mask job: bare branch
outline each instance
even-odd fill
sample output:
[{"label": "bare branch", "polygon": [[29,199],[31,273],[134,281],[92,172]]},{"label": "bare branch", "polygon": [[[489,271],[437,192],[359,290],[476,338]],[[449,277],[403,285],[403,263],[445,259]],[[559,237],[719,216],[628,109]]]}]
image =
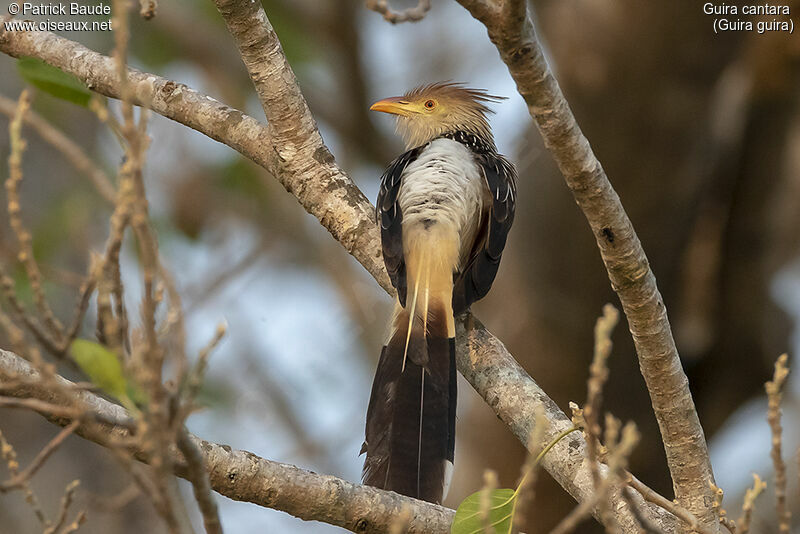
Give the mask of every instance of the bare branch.
[{"label": "bare branch", "polygon": [[[115,199],[115,193],[114,188],[105,172],[93,163],[81,147],[61,131],[31,109],[24,117],[24,123],[32,127],[35,132],[45,141],[61,153],[74,168],[87,176],[104,199],[112,205]],[[0,113],[13,117],[16,105],[12,100],[0,95]]]},{"label": "bare branch", "polygon": [[596,489],[592,497],[580,503],[572,512],[562,519],[556,527],[552,530],[550,534],[566,534],[575,529],[580,522],[591,514],[594,507],[604,499],[608,499],[615,486],[615,482],[625,470],[628,458],[639,440],[639,434],[633,423],[628,423],[623,430],[621,442],[612,445],[607,438],[609,449],[609,472]]},{"label": "bare branch", "polygon": [[185,394],[187,406],[191,407],[203,383],[208,362],[211,353],[224,336],[227,330],[227,323],[218,324],[214,335],[207,345],[201,349],[196,363],[186,377]]},{"label": "bare branch", "polygon": [[483,485],[480,491],[479,502],[479,513],[483,528],[483,534],[496,534],[495,530],[490,522],[490,514],[492,502],[491,499],[492,492],[498,488],[498,480],[497,473],[492,470],[485,470],[483,474]]},{"label": "bare branch", "polygon": [[60,345],[42,325],[37,318],[27,312],[16,294],[15,285],[13,279],[7,275],[0,265],[0,291],[11,307],[12,313],[21,324],[24,324],[35,338],[48,350],[57,355],[60,350]]},{"label": "bare branch", "polygon": [[[17,460],[16,452],[11,444],[5,438],[1,430],[0,433],[0,457],[4,460],[7,465],[9,472],[15,477],[18,473],[19,464]],[[31,488],[27,480],[22,481],[22,489],[25,495],[26,501],[33,511],[42,526],[46,528],[51,524],[45,515],[34,492]]]},{"label": "bare branch", "polygon": [[94,265],[90,265],[89,272],[89,276],[85,279],[80,288],[78,300],[76,304],[72,322],[70,326],[67,330],[64,338],[60,347],[64,353],[67,351],[71,342],[76,338],[82,325],[83,319],[89,304],[90,298],[94,290],[96,284],[95,275],[96,269]]},{"label": "bare branch", "polygon": [[76,531],[85,520],[85,512],[79,512],[75,520],[69,525],[66,524],[68,511],[72,503],[75,491],[79,484],[79,480],[75,480],[67,485],[62,500],[58,519],[52,526],[45,529],[43,534],[63,534]]},{"label": "bare branch", "polygon": [[15,113],[9,124],[9,134],[11,146],[11,152],[8,159],[9,171],[9,176],[5,184],[7,196],[7,206],[10,224],[18,242],[18,259],[25,269],[33,294],[35,303],[44,321],[45,325],[56,339],[60,339],[63,328],[54,315],[47,302],[42,285],[42,279],[40,271],[33,254],[32,237],[30,233],[24,226],[20,215],[22,210],[19,192],[19,187],[23,177],[22,168],[22,157],[27,145],[22,136],[22,126],[24,118],[30,109],[31,103],[31,97],[28,90],[24,90],[20,96]]},{"label": "bare branch", "polygon": [[[590,376],[587,383],[587,399],[583,409],[587,439],[587,451],[594,489],[598,491],[602,481],[599,469],[599,441],[601,430],[599,419],[603,388],[608,378],[609,373],[607,362],[612,349],[611,335],[619,320],[619,312],[612,304],[606,304],[603,308],[603,316],[597,319],[594,331],[595,343],[593,359],[590,368]],[[613,524],[614,518],[609,513],[610,508],[608,500],[599,500],[600,514],[607,529]]]},{"label": "bare branch", "polygon": [[279,40],[260,3],[246,0],[214,0],[234,39],[253,82],[265,113],[270,140],[269,147],[272,160],[267,168],[298,200],[308,212],[316,216],[331,233],[378,281],[390,294],[394,292],[383,265],[379,234],[374,221],[374,208],[353,182],[338,167],[333,156],[323,142],[307,104],[297,84],[295,76],[285,57]]},{"label": "bare branch", "polygon": [[524,9],[528,3],[518,0],[505,0],[504,9],[490,9],[477,0],[458,1],[483,23],[515,81],[544,140],[593,231],[613,288],[620,298],[639,357],[640,368],[645,379],[660,429],[677,500],[714,532],[720,531],[715,509],[707,505],[714,499],[708,483],[714,481],[705,438],[677,352],[663,301],[642,246],[618,197],[575,119],[547,62],[532,22]]},{"label": "bare branch", "polygon": [[70,435],[75,431],[80,421],[76,419],[71,423],[62,429],[37,455],[27,468],[8,481],[0,484],[0,493],[22,487],[44,464],[45,462],[66,439]]},{"label": "bare branch", "polygon": [[713,530],[701,524],[697,518],[690,512],[681,506],[659,494],[632,475],[628,475],[627,483],[630,487],[635,489],[641,494],[645,501],[658,505],[662,509],[667,510],[677,517],[687,525],[691,531],[696,531],[702,534],[713,534]]},{"label": "bare branch", "polygon": [[622,496],[629,507],[633,515],[646,534],[661,534],[661,530],[654,525],[642,514],[634,500],[635,498],[633,490],[626,486],[623,490]]},{"label": "bare branch", "polygon": [[149,20],[155,17],[157,13],[157,4],[156,0],[140,0],[140,16],[146,20]]},{"label": "bare branch", "polygon": [[738,530],[737,534],[748,534],[750,529],[750,525],[755,501],[758,497],[766,488],[766,483],[760,479],[758,475],[753,473],[754,483],[753,488],[749,488],[746,490],[742,509],[742,514],[738,520],[737,519]]},{"label": "bare branch", "polygon": [[395,11],[390,8],[387,0],[366,0],[366,8],[381,14],[385,20],[393,24],[405,22],[416,22],[423,19],[431,7],[431,0],[419,0],[416,6],[400,11]]},{"label": "bare branch", "polygon": [[791,523],[791,514],[786,502],[786,466],[782,456],[782,433],[780,404],[782,399],[782,389],[789,372],[787,365],[788,355],[784,354],[776,360],[773,380],[766,383],[765,387],[768,397],[768,411],[767,418],[770,426],[772,439],[772,446],[770,455],[773,463],[775,475],[775,486],[776,508],[779,525],[779,532],[786,534],[790,533]]},{"label": "bare branch", "polygon": [[[543,441],[540,446],[553,440],[560,433],[574,426],[572,422],[513,358],[500,341],[489,333],[479,321],[470,314],[457,319],[456,346],[457,365],[460,371],[522,443],[528,443],[536,420],[537,411],[542,410],[549,423],[547,429],[542,434]],[[579,502],[596,502],[590,470],[587,464],[587,443],[579,433],[574,433],[556,444],[541,460],[541,464],[565,490]],[[645,504],[642,512],[665,532],[675,532],[676,526],[675,517],[657,506]],[[614,516],[624,532],[638,532],[638,527],[632,517],[623,510],[614,509]],[[598,468],[603,479],[608,477],[608,466],[601,464]],[[618,490],[614,490],[612,499],[618,499]]]},{"label": "bare branch", "polygon": [[528,453],[521,470],[521,476],[517,491],[518,495],[515,507],[516,512],[512,520],[512,531],[520,531],[527,519],[525,509],[533,502],[535,494],[535,484],[538,471],[538,463],[542,448],[543,436],[547,429],[549,423],[540,406],[536,412],[534,425],[528,443]]},{"label": "bare branch", "polygon": [[178,435],[177,445],[186,462],[186,472],[187,478],[192,484],[195,498],[198,504],[203,518],[206,534],[222,534],[222,528],[217,507],[212,494],[208,475],[204,467],[202,455],[195,442],[191,440],[187,431],[183,430]]},{"label": "bare branch", "polygon": [[[360,190],[336,165],[334,159],[317,134],[318,142],[309,144],[292,142],[286,145],[274,143],[266,125],[249,116],[183,84],[128,68],[128,77],[135,89],[132,101],[198,131],[232,148],[273,174],[289,192],[296,196],[305,209],[320,220],[322,224],[376,279],[382,287],[390,293],[394,292],[383,265],[378,231],[374,224],[374,209]],[[60,37],[50,32],[5,32],[0,35],[0,51],[14,57],[36,57],[77,77],[92,90],[113,98],[120,98],[120,88],[112,59],[92,51],[80,44]],[[297,154],[297,146],[303,146],[309,153]]]},{"label": "bare branch", "polygon": [[712,483],[712,489],[715,495],[715,499],[711,506],[716,507],[720,523],[722,525],[731,532],[735,534],[736,530],[735,523],[728,517],[726,509],[723,507],[724,493],[723,489]]},{"label": "bare branch", "polygon": [[[322,521],[358,532],[377,534],[388,531],[405,506],[410,510],[411,518],[407,532],[412,534],[433,533],[448,533],[454,512],[446,508],[378,489],[351,483],[335,477],[316,474],[290,465],[269,461],[246,451],[233,450],[228,446],[207,442],[189,434],[189,438],[200,452],[209,475],[210,488],[226,497],[284,511],[305,520]],[[59,425],[68,425],[71,421],[68,414],[50,415],[49,409],[64,401],[63,388],[56,390],[45,388],[38,381],[39,373],[23,359],[9,352],[0,350],[0,384],[26,378],[26,386],[6,393],[24,396],[26,401],[39,401],[44,409],[38,412]],[[86,391],[79,391],[74,394],[91,412],[93,417],[119,422],[117,426],[80,425],[75,433],[85,438],[107,446],[110,440],[117,442],[128,437],[130,423],[125,409]],[[187,465],[181,458],[175,458],[176,475],[188,478]],[[144,461],[148,459],[142,449],[132,449],[137,458]],[[65,387],[71,387],[71,382],[56,376],[57,381]]]}]

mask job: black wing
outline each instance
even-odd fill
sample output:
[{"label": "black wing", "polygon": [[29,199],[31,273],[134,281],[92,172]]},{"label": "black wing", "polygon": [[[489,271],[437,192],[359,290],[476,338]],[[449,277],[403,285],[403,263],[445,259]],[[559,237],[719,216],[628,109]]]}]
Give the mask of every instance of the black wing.
[{"label": "black wing", "polygon": [[382,176],[376,206],[376,214],[377,220],[380,225],[383,256],[385,265],[393,285],[397,290],[400,304],[405,307],[407,289],[406,274],[402,242],[402,215],[398,202],[398,196],[403,172],[409,164],[415,160],[427,145],[424,145],[405,152],[392,162]]},{"label": "black wing", "polygon": [[491,287],[497,272],[506,240],[514,219],[516,198],[516,171],[512,164],[501,155],[490,153],[475,155],[491,195],[491,204],[482,222],[466,267],[455,282],[453,301],[454,314],[459,314],[466,310],[474,302],[484,297]]}]

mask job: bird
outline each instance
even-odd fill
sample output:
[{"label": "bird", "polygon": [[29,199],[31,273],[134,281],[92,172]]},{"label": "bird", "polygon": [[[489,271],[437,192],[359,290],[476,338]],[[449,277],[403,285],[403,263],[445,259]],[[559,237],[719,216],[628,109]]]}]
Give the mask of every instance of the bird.
[{"label": "bird", "polygon": [[366,453],[361,479],[368,485],[439,504],[447,494],[454,463],[457,390],[455,348],[455,318],[488,293],[496,275],[515,213],[517,172],[511,162],[498,153],[487,116],[492,112],[488,105],[506,99],[479,89],[471,89],[461,83],[439,82],[418,87],[399,97],[386,98],[373,104],[370,109],[396,116],[396,130],[406,143],[406,151],[392,162],[382,176],[376,207],[384,263],[397,294],[387,336],[374,377],[366,418],[365,439],[360,453]]}]

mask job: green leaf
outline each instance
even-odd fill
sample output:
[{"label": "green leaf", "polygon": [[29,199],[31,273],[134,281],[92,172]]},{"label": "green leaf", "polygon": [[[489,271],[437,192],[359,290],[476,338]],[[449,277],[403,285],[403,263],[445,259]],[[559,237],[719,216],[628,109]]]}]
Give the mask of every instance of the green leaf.
[{"label": "green leaf", "polygon": [[17,63],[18,72],[28,83],[54,96],[88,108],[91,94],[87,87],[73,76],[36,58],[26,57],[19,59]]},{"label": "green leaf", "polygon": [[496,534],[510,534],[512,526],[514,507],[517,495],[514,489],[497,489],[491,491],[489,496],[490,504],[488,522],[483,519],[481,511],[481,500],[483,490],[474,493],[465,499],[458,507],[451,528],[451,534],[480,534],[484,532],[484,528],[487,523],[493,528]]},{"label": "green leaf", "polygon": [[110,395],[125,403],[130,401],[128,384],[118,357],[111,351],[99,343],[81,339],[75,339],[69,349],[73,359],[92,382]]},{"label": "green leaf", "polygon": [[[527,470],[522,478],[516,490],[508,489],[498,489],[490,491],[490,506],[488,520],[488,524],[496,534],[511,534],[515,509],[520,491],[531,470]],[[486,531],[487,521],[483,516],[481,508],[481,500],[484,489],[467,497],[458,507],[451,528],[451,534],[481,534]],[[574,426],[560,432],[536,457],[532,467],[537,466],[543,457],[561,440],[571,433],[580,429]]]}]

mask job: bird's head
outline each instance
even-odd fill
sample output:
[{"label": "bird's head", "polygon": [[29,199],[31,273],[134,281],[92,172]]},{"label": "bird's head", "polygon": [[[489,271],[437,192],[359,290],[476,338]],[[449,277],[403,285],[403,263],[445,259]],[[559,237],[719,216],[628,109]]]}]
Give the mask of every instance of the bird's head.
[{"label": "bird's head", "polygon": [[506,98],[491,95],[483,90],[467,88],[458,83],[441,82],[415,88],[402,96],[383,99],[372,105],[370,109],[395,115],[397,119],[397,131],[403,138],[409,148],[419,146],[443,134],[460,130],[474,134],[493,147],[494,141],[486,115],[492,112],[486,104],[503,100]]}]

